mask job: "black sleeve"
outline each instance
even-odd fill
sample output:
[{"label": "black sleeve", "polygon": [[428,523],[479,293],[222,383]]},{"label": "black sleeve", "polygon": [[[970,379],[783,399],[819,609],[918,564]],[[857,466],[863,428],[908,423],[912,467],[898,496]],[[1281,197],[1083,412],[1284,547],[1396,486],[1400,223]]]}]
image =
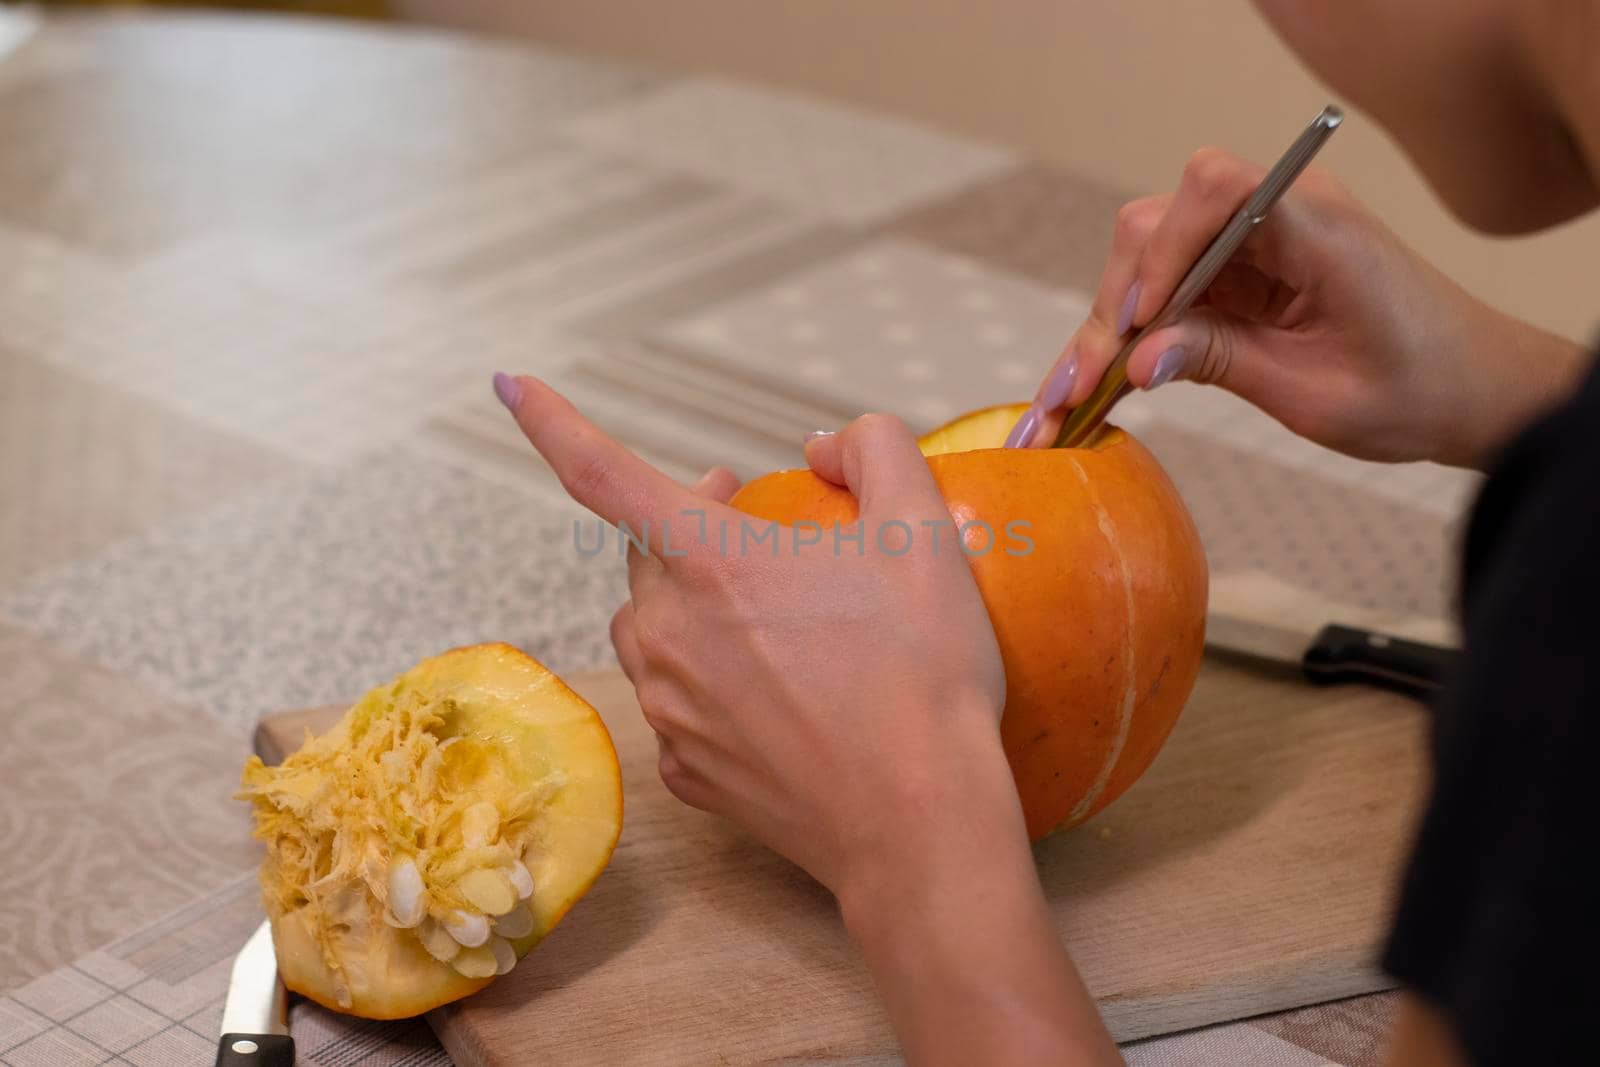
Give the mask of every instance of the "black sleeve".
[{"label": "black sleeve", "polygon": [[1506,452],[1475,507],[1465,546],[1463,600],[1466,662],[1435,712],[1433,786],[1402,888],[1397,918],[1383,960],[1386,970],[1435,1006],[1451,1024],[1475,1067],[1600,1063],[1600,946],[1597,941],[1600,766],[1600,567],[1600,375],[1593,372],[1575,399],[1525,432]]}]

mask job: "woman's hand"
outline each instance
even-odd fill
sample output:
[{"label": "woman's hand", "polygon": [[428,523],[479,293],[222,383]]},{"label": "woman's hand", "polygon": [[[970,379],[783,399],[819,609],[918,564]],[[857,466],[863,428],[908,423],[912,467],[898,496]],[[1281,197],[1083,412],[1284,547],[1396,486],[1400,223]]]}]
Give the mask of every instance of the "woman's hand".
[{"label": "woman's hand", "polygon": [[[540,381],[499,376],[495,389],[574,498],[611,524],[624,523],[647,540],[649,551],[630,554],[630,600],[612,620],[612,641],[659,743],[659,774],[685,803],[725,816],[809,872],[836,895],[912,1064],[1121,1062],[1056,934],[1035,873],[1022,812],[998,735],[1005,679],[995,636],[945,505],[911,434],[895,419],[870,415],[807,444],[807,459],[818,475],[850,489],[860,505],[863,539],[796,544],[795,531],[779,528],[775,554],[767,526],[726,506],[737,480],[715,470],[693,491],[679,486],[612,441]],[[746,549],[746,529],[769,538]]]},{"label": "woman's hand", "polygon": [[[691,805],[728,817],[842,895],[931,843],[980,798],[1008,833],[1024,833],[997,730],[1005,685],[998,647],[971,572],[928,468],[911,435],[894,419],[871,415],[809,444],[808,457],[821,475],[853,490],[866,527],[863,541],[835,541],[831,531],[797,549],[793,530],[778,531],[725,505],[738,483],[725,471],[707,476],[702,496],[676,485],[588,423],[562,398],[534,379],[519,379],[518,421],[575,498],[604,519],[648,534],[649,551],[629,553],[630,600],[613,619],[612,639],[650,725],[660,737],[660,774],[671,791]],[[915,531],[910,550],[899,556],[878,551],[878,528],[892,551],[903,546],[903,529]]]},{"label": "woman's hand", "polygon": [[[1323,171],[1307,171],[1252,234],[1196,307],[1178,323],[1151,334],[1130,358],[1129,380],[1147,390],[1178,378],[1219,385],[1250,401],[1300,435],[1355,457],[1391,461],[1428,459],[1460,466],[1483,466],[1519,427],[1566,393],[1586,360],[1581,348],[1488,308],[1423,260]],[[1085,401],[1129,333],[1155,317],[1199,254],[1249,196],[1265,172],[1261,168],[1213,148],[1193,155],[1175,193],[1131,202],[1119,211],[1113,244],[1090,315],[1070,342],[1012,436],[1012,445],[1052,444],[1066,410]]]}]

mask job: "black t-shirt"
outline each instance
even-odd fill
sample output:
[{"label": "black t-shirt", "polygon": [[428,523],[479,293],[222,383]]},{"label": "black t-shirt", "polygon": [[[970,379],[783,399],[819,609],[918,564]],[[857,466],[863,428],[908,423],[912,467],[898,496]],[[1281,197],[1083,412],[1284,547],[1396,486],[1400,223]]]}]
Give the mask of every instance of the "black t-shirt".
[{"label": "black t-shirt", "polygon": [[1474,1067],[1600,1064],[1600,914],[1600,803],[1600,468],[1600,366],[1595,366],[1573,399],[1523,432],[1501,457],[1476,503],[1466,537],[1463,572],[1464,667],[1437,707],[1433,740],[1433,788],[1403,886],[1398,915],[1382,963],[1391,974],[1434,1005],[1453,1026]]}]

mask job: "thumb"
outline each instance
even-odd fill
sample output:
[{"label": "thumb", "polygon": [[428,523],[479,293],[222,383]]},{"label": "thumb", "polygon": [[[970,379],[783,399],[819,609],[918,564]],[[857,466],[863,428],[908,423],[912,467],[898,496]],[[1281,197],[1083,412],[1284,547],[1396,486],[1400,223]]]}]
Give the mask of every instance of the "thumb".
[{"label": "thumb", "polygon": [[859,417],[839,433],[814,435],[806,444],[806,458],[813,471],[825,480],[847,487],[857,499],[861,515],[878,521],[900,520],[913,525],[924,520],[948,520],[948,513],[926,460],[912,435],[901,420],[889,415],[871,414]]},{"label": "thumb", "polygon": [[1129,357],[1128,381],[1147,392],[1177,379],[1215,385],[1258,403],[1271,367],[1260,338],[1261,327],[1241,321],[1208,307],[1194,310],[1174,324],[1151,333]]}]

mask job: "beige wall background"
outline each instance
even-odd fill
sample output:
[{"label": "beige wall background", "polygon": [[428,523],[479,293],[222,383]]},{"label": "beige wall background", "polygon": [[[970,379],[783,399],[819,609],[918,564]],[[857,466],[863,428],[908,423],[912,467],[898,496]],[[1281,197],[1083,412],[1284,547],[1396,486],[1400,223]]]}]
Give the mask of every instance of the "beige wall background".
[{"label": "beige wall background", "polygon": [[[397,0],[400,12],[474,28],[510,30],[574,48],[681,67],[720,71],[864,104],[1012,146],[1137,195],[1169,189],[1193,148],[1214,143],[1268,164],[1329,97],[1241,0]],[[1578,340],[1592,340],[1600,326],[1600,287],[1593,283],[1600,217],[1533,237],[1505,241],[1468,233],[1439,206],[1396,147],[1368,120],[1357,114],[1320,157],[1399,231],[1473,291],[1497,304]]]}]

